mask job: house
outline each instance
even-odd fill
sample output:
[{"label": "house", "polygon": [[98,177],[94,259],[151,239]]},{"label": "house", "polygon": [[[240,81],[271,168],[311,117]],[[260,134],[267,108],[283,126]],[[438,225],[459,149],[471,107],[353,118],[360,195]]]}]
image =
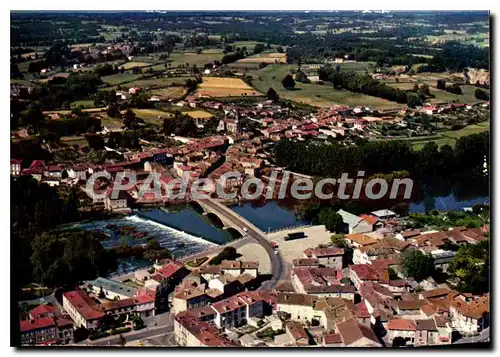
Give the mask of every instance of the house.
[{"label": "house", "polygon": [[283,292],[277,294],[276,303],[276,311],[280,314],[284,313],[289,314],[291,320],[298,321],[304,323],[308,322],[313,323],[314,321],[319,322],[319,326],[321,326],[328,330],[334,330],[337,323],[348,320],[356,315],[355,311],[355,305],[351,302],[340,298],[332,297],[319,297],[314,295]]},{"label": "house", "polygon": [[384,220],[393,219],[397,217],[397,214],[389,210],[385,209],[381,210],[379,210],[371,212],[371,215],[375,216],[379,220]]},{"label": "house", "polygon": [[133,298],[137,292],[136,288],[130,286],[117,281],[101,277],[99,277],[92,281],[89,281],[87,285],[92,292],[97,295],[103,293],[105,298],[112,300],[115,299],[124,299]]},{"label": "house", "polygon": [[204,306],[211,302],[211,298],[205,293],[205,288],[204,284],[198,286],[182,288],[175,292],[173,297],[172,304],[172,312],[177,313],[184,311],[189,310],[196,307]]},{"label": "house", "polygon": [[243,275],[244,274],[248,274],[255,278],[258,276],[258,271],[259,263],[257,262],[235,261],[223,260],[219,266],[222,274],[227,274],[235,276]]},{"label": "house", "polygon": [[371,265],[365,264],[353,264],[348,267],[348,275],[351,280],[354,284],[357,289],[359,289],[360,285],[365,282],[377,282],[379,279],[378,275]]},{"label": "house", "polygon": [[295,345],[300,347],[301,346],[306,346],[310,345],[310,341],[309,336],[304,327],[300,322],[296,321],[289,321],[286,325],[285,329],[288,336],[291,340],[295,341]]},{"label": "house", "polygon": [[50,305],[40,305],[30,311],[29,312],[29,319],[20,321],[20,329],[21,345],[41,345],[64,344],[68,344],[73,343],[73,322],[69,319],[64,317],[58,307]]},{"label": "house", "polygon": [[309,248],[304,251],[304,257],[311,259],[316,259],[319,264],[323,266],[337,269],[341,269],[343,260],[344,249],[335,247],[329,247],[327,248],[317,248],[313,249]]},{"label": "house", "polygon": [[50,317],[41,317],[41,318],[26,320],[21,320],[20,323],[21,345],[51,345],[57,343],[57,329],[56,324],[54,319]]},{"label": "house", "polygon": [[104,314],[93,300],[82,290],[77,290],[63,293],[63,306],[64,310],[72,319],[76,327],[83,327],[87,329],[94,329],[99,325],[100,321]]},{"label": "house", "polygon": [[352,234],[355,233],[367,233],[373,231],[373,225],[368,222],[362,218],[341,209],[337,213],[341,215],[345,226],[344,231],[346,233]]},{"label": "house", "polygon": [[490,301],[489,294],[488,294],[468,303],[459,297],[451,299],[450,304],[450,315],[453,328],[465,335],[473,335],[477,334],[485,328],[489,327],[490,313]]},{"label": "house", "polygon": [[421,109],[421,112],[428,115],[432,115],[437,112],[438,108],[435,106],[426,106]]},{"label": "house", "polygon": [[[402,345],[415,345],[416,328],[414,320],[402,319],[393,319],[388,322],[387,329],[388,334],[387,338],[390,346],[394,345],[396,339],[396,343],[400,343]],[[398,339],[402,342],[397,342]]]},{"label": "house", "polygon": [[106,197],[104,201],[105,207],[107,210],[114,211],[124,211],[129,210],[128,205],[128,195],[126,191],[122,190],[118,190],[118,195],[114,196],[113,193],[113,188],[109,188],[106,193]]},{"label": "house", "polygon": [[200,347],[234,347],[233,343],[220,335],[217,327],[212,323],[198,320],[196,317],[191,316],[187,311],[176,315],[174,319],[174,331],[175,341],[179,346]]},{"label": "house", "polygon": [[382,344],[381,344],[373,330],[369,327],[358,323],[357,319],[350,319],[348,320],[337,324],[337,329],[339,334],[341,338],[343,347],[382,347]]},{"label": "house", "polygon": [[355,248],[364,247],[371,245],[372,245],[378,242],[377,240],[366,235],[362,234],[354,233],[356,234],[348,234],[344,237],[347,243],[351,246]]}]

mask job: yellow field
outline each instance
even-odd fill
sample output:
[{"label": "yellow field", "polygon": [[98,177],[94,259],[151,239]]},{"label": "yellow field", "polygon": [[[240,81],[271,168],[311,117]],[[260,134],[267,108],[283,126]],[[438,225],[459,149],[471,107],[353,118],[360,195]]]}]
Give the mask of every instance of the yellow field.
[{"label": "yellow field", "polygon": [[125,70],[127,70],[138,67],[143,67],[151,65],[151,63],[142,62],[130,61],[132,62],[128,62],[122,65]]},{"label": "yellow field", "polygon": [[148,92],[149,93],[156,96],[160,97],[165,100],[166,99],[173,99],[183,97],[186,93],[187,91],[185,87],[179,86],[172,86],[174,87],[169,87]]},{"label": "yellow field", "polygon": [[194,110],[196,111],[191,111],[184,113],[190,116],[191,118],[196,119],[208,119],[213,117],[213,115],[212,114],[202,110]]},{"label": "yellow field", "polygon": [[248,57],[237,61],[237,63],[260,63],[262,62],[270,64],[281,63],[286,63],[286,54],[284,53],[262,53],[255,56]]},{"label": "yellow field", "polygon": [[256,96],[262,95],[259,92],[251,87],[242,80],[238,78],[207,77],[203,77],[203,82],[199,85],[199,89],[196,93],[200,96],[223,97]]}]

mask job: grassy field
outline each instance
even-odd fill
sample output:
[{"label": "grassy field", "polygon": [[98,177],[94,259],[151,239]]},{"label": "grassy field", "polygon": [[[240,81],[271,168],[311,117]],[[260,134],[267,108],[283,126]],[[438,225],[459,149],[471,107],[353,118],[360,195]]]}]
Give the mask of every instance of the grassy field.
[{"label": "grassy field", "polygon": [[121,87],[127,88],[134,87],[148,88],[149,87],[167,87],[173,84],[179,84],[183,85],[189,77],[173,77],[171,78],[167,78],[147,79],[143,79],[135,80],[131,82],[122,84]]},{"label": "grassy field", "polygon": [[432,141],[436,143],[440,147],[447,144],[454,147],[456,140],[461,137],[486,131],[490,129],[490,121],[486,121],[481,123],[467,126],[459,130],[453,131],[443,131],[441,132],[433,138],[425,137],[427,138],[411,138],[407,139],[415,150],[420,150],[427,142]]},{"label": "grassy field", "polygon": [[135,61],[131,61],[131,62],[124,63],[122,66],[125,70],[129,70],[135,68],[139,68],[149,66],[153,63]]},{"label": "grassy field", "polygon": [[192,118],[197,119],[208,119],[213,117],[213,115],[212,114],[202,110],[193,110],[195,111],[190,111],[183,113],[186,114]]},{"label": "grassy field", "polygon": [[239,97],[244,95],[249,96],[258,96],[262,94],[251,87],[242,80],[238,78],[207,77],[203,77],[203,82],[199,86],[199,90],[196,92],[201,95],[206,95],[214,97]]},{"label": "grassy field", "polygon": [[196,65],[199,68],[203,66],[208,63],[212,63],[216,60],[221,60],[223,56],[223,53],[204,53],[198,54],[194,52],[183,52],[185,53],[177,52],[173,52],[170,56],[171,63],[171,67],[177,67],[180,65],[184,65],[188,64],[190,66]]},{"label": "grassy field", "polygon": [[[475,93],[476,87],[469,85],[461,85],[462,95],[458,95],[442,90],[435,88],[436,84],[436,81],[426,81],[422,79],[417,79],[417,83],[419,86],[424,83],[428,83],[431,93],[436,97],[429,100],[430,103],[445,102],[451,102],[455,100],[461,103],[475,103],[480,101],[475,98]],[[392,81],[386,81],[387,84],[393,87],[409,90],[413,88],[415,82],[411,82],[407,81],[397,83],[391,80]],[[483,90],[489,93],[489,90],[485,89]]]},{"label": "grassy field", "polygon": [[374,108],[381,108],[402,107],[398,103],[387,101],[383,99],[343,90],[337,90],[326,84],[322,85],[313,83],[307,84],[296,82],[296,90],[285,90],[282,85],[281,81],[292,69],[296,69],[297,65],[270,65],[260,70],[249,73],[254,77],[252,83],[255,88],[264,93],[271,87],[277,91],[281,98],[288,99],[320,107],[328,107],[335,104],[343,104],[351,106],[364,105]]},{"label": "grassy field", "polygon": [[156,125],[162,125],[163,123],[163,118],[169,117],[173,116],[171,115],[173,114],[157,109],[139,109],[135,108],[131,110],[136,114],[136,116],[139,118],[143,119],[146,123]]},{"label": "grassy field", "polygon": [[81,100],[72,102],[71,105],[72,109],[74,107],[91,108],[95,107],[94,102],[95,101],[88,99],[90,100]]},{"label": "grassy field", "polygon": [[187,90],[185,87],[175,86],[171,86],[173,87],[169,87],[161,89],[153,90],[148,92],[149,94],[161,97],[164,100],[171,99],[175,99],[183,97],[187,92]]},{"label": "grassy field", "polygon": [[270,64],[281,63],[286,63],[286,54],[284,53],[258,53],[260,54],[250,56],[243,59],[238,60],[237,63],[266,63]]},{"label": "grassy field", "polygon": [[111,85],[116,85],[122,83],[133,81],[142,76],[141,74],[121,73],[117,73],[119,74],[115,74],[101,77],[102,81]]}]

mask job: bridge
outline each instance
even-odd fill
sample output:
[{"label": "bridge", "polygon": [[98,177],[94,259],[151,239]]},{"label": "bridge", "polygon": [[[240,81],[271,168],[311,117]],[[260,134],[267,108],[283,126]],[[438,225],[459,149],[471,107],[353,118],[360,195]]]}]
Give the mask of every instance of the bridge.
[{"label": "bridge", "polygon": [[203,199],[193,200],[193,202],[201,207],[206,214],[210,213],[216,215],[221,222],[227,227],[233,228],[240,232],[243,236],[247,236],[262,246],[266,251],[270,259],[272,276],[270,280],[265,282],[261,287],[261,289],[273,289],[281,279],[283,279],[285,264],[281,255],[274,254],[274,249],[264,232],[245,218],[218,201],[214,199],[209,198],[207,199]]}]

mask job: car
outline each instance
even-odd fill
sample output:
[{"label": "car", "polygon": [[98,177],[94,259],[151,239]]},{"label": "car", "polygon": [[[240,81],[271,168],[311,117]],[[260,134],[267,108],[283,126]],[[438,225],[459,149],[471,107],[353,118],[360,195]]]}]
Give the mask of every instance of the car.
[{"label": "car", "polygon": [[275,255],[278,255],[279,253],[276,249],[274,252]]},{"label": "car", "polygon": [[248,231],[247,227],[243,227],[243,231],[246,232]]}]

